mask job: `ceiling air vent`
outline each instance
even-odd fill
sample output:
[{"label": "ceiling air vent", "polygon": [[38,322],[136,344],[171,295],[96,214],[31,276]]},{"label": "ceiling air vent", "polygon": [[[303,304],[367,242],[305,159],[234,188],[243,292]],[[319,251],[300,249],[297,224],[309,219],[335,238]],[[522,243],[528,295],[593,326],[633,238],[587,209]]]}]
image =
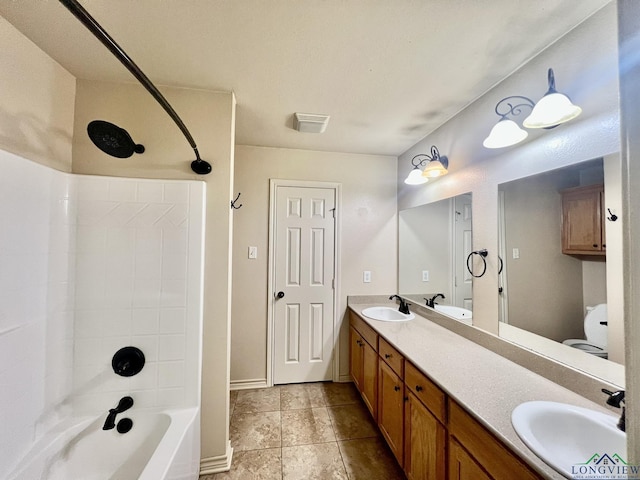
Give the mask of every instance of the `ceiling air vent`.
[{"label": "ceiling air vent", "polygon": [[326,115],[315,114],[295,113],[294,116],[294,128],[300,132],[307,133],[323,133],[326,129],[330,116]]}]

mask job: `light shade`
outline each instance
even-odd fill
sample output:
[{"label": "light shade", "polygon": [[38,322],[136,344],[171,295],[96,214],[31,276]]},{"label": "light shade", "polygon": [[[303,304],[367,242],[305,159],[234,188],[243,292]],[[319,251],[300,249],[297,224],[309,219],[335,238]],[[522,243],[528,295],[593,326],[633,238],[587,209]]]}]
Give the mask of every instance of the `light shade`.
[{"label": "light shade", "polygon": [[429,162],[422,173],[422,177],[433,178],[438,177],[444,175],[448,173],[448,171],[444,164],[445,164],[446,157],[440,157],[440,159],[434,159]]},{"label": "light shade", "polygon": [[421,170],[418,168],[413,168],[407,177],[404,181],[405,184],[412,185],[419,185],[428,182],[428,178],[424,177]]},{"label": "light shade", "polygon": [[498,148],[502,148],[514,145],[524,140],[528,136],[528,132],[522,129],[512,120],[503,117],[492,129],[488,137],[483,142],[483,147],[493,149]]},{"label": "light shade", "polygon": [[580,107],[573,104],[566,95],[556,92],[546,94],[540,101],[538,101],[530,115],[523,121],[523,126],[527,128],[546,128],[555,126],[566,122],[578,116],[583,111]]}]

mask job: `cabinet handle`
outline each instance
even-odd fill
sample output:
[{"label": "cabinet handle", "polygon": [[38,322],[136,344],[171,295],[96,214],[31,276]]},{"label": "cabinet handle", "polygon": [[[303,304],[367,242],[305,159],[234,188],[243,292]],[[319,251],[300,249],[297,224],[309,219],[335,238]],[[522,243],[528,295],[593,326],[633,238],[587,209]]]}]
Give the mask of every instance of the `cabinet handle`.
[{"label": "cabinet handle", "polygon": [[593,247],[596,248],[599,246],[597,244],[593,244]]},{"label": "cabinet handle", "polygon": [[419,385],[416,385],[416,391],[419,392],[423,390],[423,387]]},{"label": "cabinet handle", "polygon": [[400,388],[397,384],[396,386],[395,384],[394,389],[396,392],[399,391],[400,391],[401,387]]},{"label": "cabinet handle", "polygon": [[390,354],[386,354],[383,356],[387,359],[391,358],[393,356]]},{"label": "cabinet handle", "polygon": [[409,397],[407,396],[406,397],[405,395],[404,400],[406,403],[409,399]]}]

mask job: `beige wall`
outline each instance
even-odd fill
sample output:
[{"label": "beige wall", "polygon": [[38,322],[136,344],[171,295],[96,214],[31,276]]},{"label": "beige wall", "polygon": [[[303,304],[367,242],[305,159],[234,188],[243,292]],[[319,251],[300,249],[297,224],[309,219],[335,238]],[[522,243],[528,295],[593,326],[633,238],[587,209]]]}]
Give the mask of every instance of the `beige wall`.
[{"label": "beige wall", "polygon": [[25,37],[3,18],[0,17],[0,64],[0,148],[31,160],[68,173],[71,169],[75,82],[75,78]]},{"label": "beige wall", "polygon": [[[187,126],[197,143],[202,158],[213,164],[212,174],[199,176],[190,171],[190,163],[196,156],[177,126],[145,89],[137,84],[119,84],[79,80],[77,87],[73,152],[73,173],[131,177],[202,180],[207,183],[205,250],[205,288],[202,391],[202,458],[223,462],[228,450],[228,416],[229,352],[228,348],[230,296],[230,265],[232,220],[229,203],[233,178],[233,153],[235,100],[233,94],[165,87],[160,89]],[[145,146],[145,153],[125,159],[111,157],[97,149],[91,142],[86,133],[87,123],[97,119],[109,121],[127,130],[135,141]]]},{"label": "beige wall", "polygon": [[[260,385],[266,381],[267,357],[267,323],[268,293],[267,289],[269,206],[269,179],[307,180],[335,182],[342,184],[340,257],[339,275],[340,281],[337,297],[341,326],[339,343],[340,373],[343,380],[348,380],[348,322],[343,318],[347,295],[395,293],[397,278],[396,157],[321,152],[246,146],[236,146],[234,193],[241,192],[242,209],[234,211],[233,299],[231,349],[231,380],[237,384]],[[247,258],[248,246],[258,246],[258,258],[252,261]],[[362,282],[362,270],[372,271],[372,282],[367,284]]]}]

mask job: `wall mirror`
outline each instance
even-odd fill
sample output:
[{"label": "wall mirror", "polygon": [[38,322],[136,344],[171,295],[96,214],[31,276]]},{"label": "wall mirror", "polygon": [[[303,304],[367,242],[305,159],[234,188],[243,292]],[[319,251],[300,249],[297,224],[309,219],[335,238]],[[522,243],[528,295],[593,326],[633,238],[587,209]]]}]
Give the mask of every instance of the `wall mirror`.
[{"label": "wall mirror", "polygon": [[435,299],[437,310],[471,325],[472,299],[472,278],[466,268],[466,259],[472,248],[472,197],[469,193],[400,211],[398,232],[399,238],[399,291],[402,296],[422,305],[438,294],[444,296]]},{"label": "wall mirror", "polygon": [[[500,336],[602,378],[616,378],[616,368],[624,375],[622,366],[624,350],[622,299],[616,292],[622,288],[622,228],[619,209],[621,205],[619,159],[615,156],[592,160],[508,182],[499,185],[498,237],[502,268],[499,277]],[[593,310],[597,305],[607,305]]]}]

